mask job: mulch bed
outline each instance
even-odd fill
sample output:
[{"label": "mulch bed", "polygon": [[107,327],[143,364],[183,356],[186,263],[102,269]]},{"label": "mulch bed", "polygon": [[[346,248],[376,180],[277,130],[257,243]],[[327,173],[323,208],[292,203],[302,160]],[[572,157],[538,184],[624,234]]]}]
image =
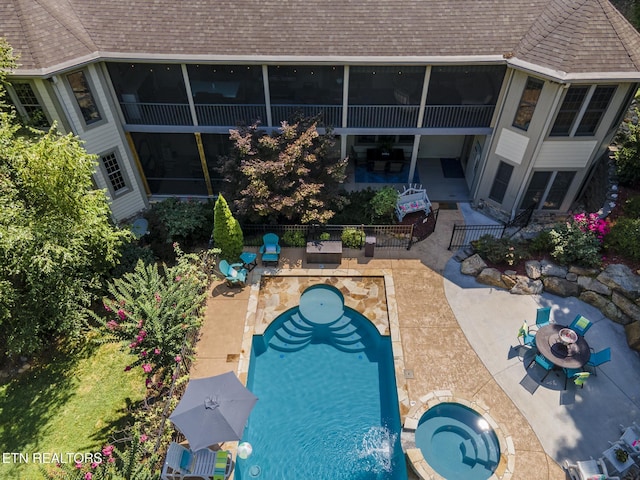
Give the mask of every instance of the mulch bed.
[{"label": "mulch bed", "polygon": [[436,221],[434,215],[427,216],[423,211],[407,214],[399,224],[402,225],[414,225],[413,236],[421,240],[429,236],[435,229],[435,223]]}]

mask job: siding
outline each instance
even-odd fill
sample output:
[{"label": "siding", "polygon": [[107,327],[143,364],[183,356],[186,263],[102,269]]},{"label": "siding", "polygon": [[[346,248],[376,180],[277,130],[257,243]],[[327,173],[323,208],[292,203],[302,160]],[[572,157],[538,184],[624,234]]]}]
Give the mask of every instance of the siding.
[{"label": "siding", "polygon": [[503,127],[496,148],[496,154],[519,165],[522,161],[530,138],[507,129]]},{"label": "siding", "polygon": [[575,140],[573,141],[545,141],[542,146],[534,167],[540,169],[555,169],[559,168],[568,169],[580,169],[586,167],[598,142],[596,140],[582,141]]}]

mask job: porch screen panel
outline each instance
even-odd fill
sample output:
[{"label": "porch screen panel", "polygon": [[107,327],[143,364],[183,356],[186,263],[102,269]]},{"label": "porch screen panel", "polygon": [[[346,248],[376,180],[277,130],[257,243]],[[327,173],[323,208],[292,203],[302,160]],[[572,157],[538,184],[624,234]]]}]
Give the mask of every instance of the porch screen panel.
[{"label": "porch screen panel", "polygon": [[349,105],[419,105],[424,81],[425,67],[387,66],[352,66],[350,70],[349,83]]},{"label": "porch screen panel", "polygon": [[194,134],[168,134],[131,132],[132,138],[142,166],[143,171],[152,194],[163,195],[189,195],[204,196],[208,194],[201,162]]},{"label": "porch screen panel", "polygon": [[506,66],[440,66],[432,67],[427,98],[427,105],[495,105],[499,94],[506,70]]},{"label": "porch screen panel", "polygon": [[209,174],[212,186],[215,193],[220,193],[223,189],[224,183],[224,179],[220,169],[223,162],[223,158],[231,153],[233,144],[229,138],[229,134],[202,134],[202,140]]}]

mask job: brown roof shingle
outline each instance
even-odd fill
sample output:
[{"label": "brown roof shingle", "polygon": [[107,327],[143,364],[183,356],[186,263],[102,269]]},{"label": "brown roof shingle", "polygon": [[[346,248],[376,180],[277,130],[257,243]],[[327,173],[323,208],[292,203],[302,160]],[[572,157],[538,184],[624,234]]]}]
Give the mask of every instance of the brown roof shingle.
[{"label": "brown roof shingle", "polygon": [[565,72],[638,72],[640,36],[606,0],[458,0],[454,1],[416,0],[361,0],[357,1],[331,0],[312,2],[305,0],[192,0],[185,2],[161,0],[0,0],[0,36],[5,36],[21,56],[22,69],[51,69],[74,58],[98,53],[112,57],[144,57],[148,55],[209,58],[255,56],[318,58],[318,62],[329,57],[400,57],[501,56],[511,51],[522,60]]}]

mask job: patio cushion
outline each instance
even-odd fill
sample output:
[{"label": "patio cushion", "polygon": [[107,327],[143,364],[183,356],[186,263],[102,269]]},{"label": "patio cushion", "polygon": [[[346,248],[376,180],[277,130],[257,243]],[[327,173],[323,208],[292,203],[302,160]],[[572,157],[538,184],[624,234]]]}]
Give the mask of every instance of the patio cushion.
[{"label": "patio cushion", "polygon": [[180,469],[184,470],[185,472],[190,473],[192,469],[195,459],[195,457],[193,453],[188,450],[184,450],[182,454],[181,460],[180,463]]},{"label": "patio cushion", "polygon": [[588,477],[588,479],[586,480],[606,480],[607,477],[603,474],[598,474],[600,475],[595,475]]},{"label": "patio cushion", "polygon": [[276,253],[276,246],[274,245],[266,245],[265,248],[265,253]]},{"label": "patio cushion", "polygon": [[589,322],[589,320],[584,317],[582,317],[576,322],[576,326],[577,326],[581,329],[583,329],[588,326]]},{"label": "patio cushion", "polygon": [[229,274],[230,277],[235,278],[238,276],[238,271],[232,268],[231,267]]}]

